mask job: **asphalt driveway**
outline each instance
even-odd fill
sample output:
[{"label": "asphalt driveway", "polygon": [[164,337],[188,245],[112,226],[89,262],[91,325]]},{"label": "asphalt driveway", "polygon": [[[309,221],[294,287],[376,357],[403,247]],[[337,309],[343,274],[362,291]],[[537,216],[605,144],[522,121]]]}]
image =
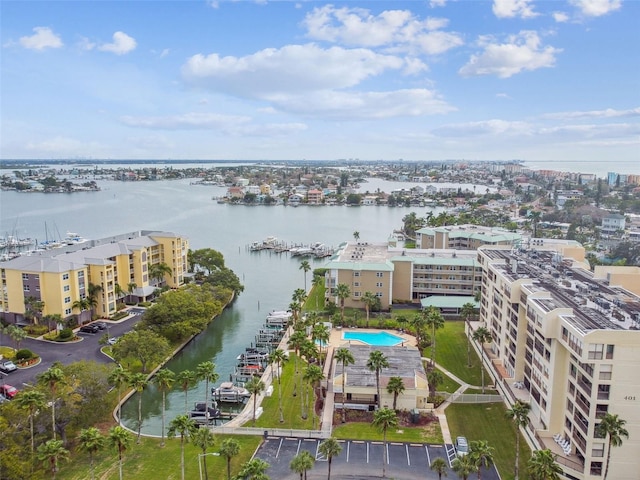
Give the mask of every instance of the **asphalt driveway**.
[{"label": "asphalt driveway", "polygon": [[[387,456],[386,477],[398,480],[438,480],[438,475],[429,468],[435,458],[443,458],[449,465],[455,451],[453,445],[442,445],[411,443],[388,442],[386,446]],[[269,463],[270,467],[267,473],[270,477],[282,480],[296,480],[300,477],[289,468],[292,458],[303,450],[309,451],[316,460],[313,469],[307,473],[307,480],[327,479],[328,467],[327,459],[322,457],[318,451],[320,440],[279,437],[268,437],[257,450],[255,456]],[[342,450],[339,456],[333,458],[331,476],[333,480],[360,480],[382,478],[383,452],[385,445],[381,442],[353,440],[339,440]],[[500,480],[496,468],[482,470],[482,480]],[[457,476],[450,469],[449,476]]]}]

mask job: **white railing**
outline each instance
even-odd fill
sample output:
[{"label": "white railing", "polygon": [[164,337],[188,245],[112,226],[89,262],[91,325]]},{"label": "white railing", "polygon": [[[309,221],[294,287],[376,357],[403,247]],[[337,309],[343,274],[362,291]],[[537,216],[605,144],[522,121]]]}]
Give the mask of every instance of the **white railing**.
[{"label": "white railing", "polygon": [[324,439],[329,437],[331,433],[324,432],[320,430],[308,430],[292,429],[248,427],[227,427],[225,425],[212,427],[212,432],[219,434],[229,434],[252,435],[284,437],[314,439]]}]

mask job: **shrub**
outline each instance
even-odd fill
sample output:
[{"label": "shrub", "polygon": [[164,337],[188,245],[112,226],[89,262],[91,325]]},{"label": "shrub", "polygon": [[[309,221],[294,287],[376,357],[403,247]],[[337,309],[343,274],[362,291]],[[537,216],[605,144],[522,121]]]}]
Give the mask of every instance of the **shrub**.
[{"label": "shrub", "polygon": [[26,360],[33,358],[35,356],[33,352],[28,349],[21,349],[16,352],[16,353],[15,357],[17,361]]},{"label": "shrub", "polygon": [[48,332],[49,328],[45,325],[29,325],[25,327],[24,328],[24,329],[29,335],[38,336],[42,335]]},{"label": "shrub", "polygon": [[78,319],[75,315],[67,319],[65,323],[66,327],[72,329],[77,327],[78,325]]},{"label": "shrub", "polygon": [[151,306],[151,302],[141,302],[140,301],[139,306],[143,307],[147,307]]},{"label": "shrub", "polygon": [[112,321],[116,321],[128,316],[128,312],[122,311],[118,311],[110,317]]},{"label": "shrub", "polygon": [[60,331],[58,335],[58,339],[64,341],[68,340],[74,337],[74,333],[72,329],[68,328],[65,328]]},{"label": "shrub", "polygon": [[126,306],[124,302],[117,302],[116,307],[117,310],[119,311],[125,308]]}]

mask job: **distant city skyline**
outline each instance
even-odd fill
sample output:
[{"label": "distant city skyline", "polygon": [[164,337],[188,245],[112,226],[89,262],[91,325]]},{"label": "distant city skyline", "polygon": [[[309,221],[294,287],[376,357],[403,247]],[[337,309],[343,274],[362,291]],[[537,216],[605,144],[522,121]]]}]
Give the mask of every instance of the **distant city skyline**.
[{"label": "distant city skyline", "polygon": [[363,161],[522,160],[530,167],[589,173],[639,173],[640,153],[640,91],[638,85],[640,2],[613,0],[536,1],[532,0],[455,1],[451,0],[336,2],[251,1],[84,2],[2,2],[1,122],[0,159],[108,158],[118,160],[311,160],[357,158]]}]

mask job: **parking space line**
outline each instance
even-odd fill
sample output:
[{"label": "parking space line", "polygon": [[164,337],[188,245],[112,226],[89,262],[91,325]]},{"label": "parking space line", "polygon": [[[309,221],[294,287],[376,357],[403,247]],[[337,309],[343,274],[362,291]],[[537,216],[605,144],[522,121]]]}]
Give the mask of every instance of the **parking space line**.
[{"label": "parking space line", "polygon": [[409,454],[408,445],[405,444],[405,448],[406,452],[408,466],[412,466],[411,465]]},{"label": "parking space line", "polygon": [[[384,447],[386,450],[386,459],[388,465],[389,463],[389,453],[388,444],[385,444]],[[383,460],[384,462],[384,459]]]},{"label": "parking space line", "polygon": [[301,440],[298,440],[298,446],[296,451],[296,455],[299,454],[300,450],[301,442]]},{"label": "parking space line", "polygon": [[424,447],[427,458],[428,465],[431,465],[431,462],[429,453],[427,445],[424,445]]},{"label": "parking space line", "polygon": [[367,456],[366,454],[367,460],[367,465],[369,462],[369,451],[370,443],[367,442],[366,444],[366,448]]},{"label": "parking space line", "polygon": [[347,449],[346,458],[347,464],[349,461],[350,447],[351,443],[349,440],[347,443]]},{"label": "parking space line", "polygon": [[281,447],[283,442],[284,438],[281,438],[280,441],[276,454],[276,458],[278,458],[280,450]]}]

